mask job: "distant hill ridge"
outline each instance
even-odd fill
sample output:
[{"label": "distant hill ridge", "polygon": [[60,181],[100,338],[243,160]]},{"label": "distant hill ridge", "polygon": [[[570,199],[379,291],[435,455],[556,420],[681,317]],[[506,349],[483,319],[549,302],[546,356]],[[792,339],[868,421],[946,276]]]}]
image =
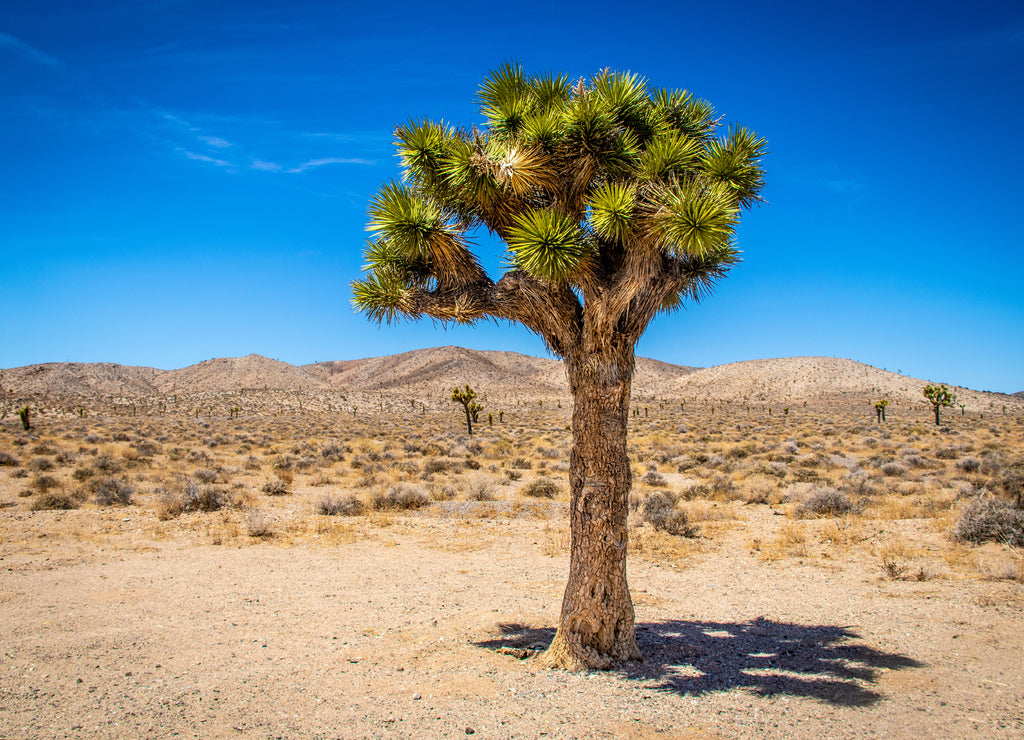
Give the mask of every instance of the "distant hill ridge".
[{"label": "distant hill ridge", "polygon": [[[77,396],[165,397],[174,395],[195,396],[251,390],[321,392],[382,393],[434,399],[449,393],[453,386],[468,383],[481,393],[496,396],[507,394],[568,398],[569,392],[561,361],[502,351],[485,351],[449,346],[417,350],[388,356],[296,366],[254,354],[243,357],[213,359],[172,371],[104,363],[47,363],[3,370],[3,385],[17,393],[38,393]],[[791,404],[855,398],[865,400],[883,398],[922,403],[921,390],[926,381],[904,376],[846,359],[823,357],[800,357],[745,361],[701,369],[638,357],[633,389],[634,398],[718,400],[752,404]],[[1003,403],[1024,410],[1024,393],[1009,395],[955,388],[961,402],[971,409],[998,409]]]}]

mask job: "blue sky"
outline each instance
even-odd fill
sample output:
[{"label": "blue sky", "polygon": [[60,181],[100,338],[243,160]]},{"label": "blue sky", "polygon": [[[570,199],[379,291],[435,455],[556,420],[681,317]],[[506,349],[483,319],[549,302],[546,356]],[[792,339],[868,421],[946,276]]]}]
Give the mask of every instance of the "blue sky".
[{"label": "blue sky", "polygon": [[519,327],[489,324],[446,331],[427,322],[379,328],[351,311],[349,282],[360,274],[367,202],[379,185],[398,174],[391,141],[394,125],[422,116],[465,124],[481,121],[473,99],[488,70],[515,58],[529,71],[589,75],[605,67],[639,73],[658,86],[685,88],[711,101],[728,122],[746,123],[768,139],[766,204],[746,215],[739,236],[745,259],[707,302],[656,320],[637,348],[641,355],[698,367],[768,357],[819,355],[845,357],[928,379],[1005,392],[1024,390],[1024,236],[1020,216],[1024,193],[1024,5],[1018,2],[799,3],[377,3],[150,0],[7,1],[0,17],[0,368],[49,361],[106,361],[171,369],[212,358],[258,353],[293,363],[366,357],[447,344],[545,354],[541,341]]}]

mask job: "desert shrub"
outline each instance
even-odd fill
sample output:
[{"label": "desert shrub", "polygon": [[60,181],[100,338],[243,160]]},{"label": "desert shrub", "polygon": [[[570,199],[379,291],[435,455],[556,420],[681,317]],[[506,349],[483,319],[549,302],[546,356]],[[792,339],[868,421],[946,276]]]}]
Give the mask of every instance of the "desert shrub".
[{"label": "desert shrub", "polygon": [[250,455],[245,461],[243,467],[247,470],[253,471],[257,471],[261,470],[261,465],[258,459]]},{"label": "desert shrub", "polygon": [[981,467],[981,461],[972,457],[966,457],[956,461],[956,468],[962,472],[967,473],[977,472]]},{"label": "desert shrub", "polygon": [[54,461],[47,457],[35,457],[30,462],[28,466],[31,470],[38,472],[42,472],[50,470],[55,467]]},{"label": "desert shrub", "polygon": [[69,450],[60,450],[55,456],[55,462],[61,465],[67,465],[75,461],[77,457],[75,453]]},{"label": "desert shrub", "polygon": [[59,481],[51,476],[47,475],[38,475],[29,484],[32,489],[41,493],[45,493],[60,486]]},{"label": "desert shrub", "polygon": [[1000,489],[1008,496],[1015,499],[1019,508],[1024,501],[1024,461],[1018,461],[1011,466],[1003,470],[998,478],[997,483]]},{"label": "desert shrub", "polygon": [[771,494],[775,492],[776,488],[775,484],[765,479],[754,479],[747,482],[747,494],[744,500],[745,504],[765,504],[769,503]]},{"label": "desert shrub", "polygon": [[95,475],[95,471],[90,467],[79,467],[72,471],[71,476],[75,481],[83,481],[87,480]]},{"label": "desert shrub", "polygon": [[712,493],[710,486],[703,483],[694,483],[681,489],[679,493],[680,498],[687,501],[701,498],[706,499],[711,497]]},{"label": "desert shrub", "polygon": [[891,461],[881,465],[880,470],[884,475],[892,477],[899,477],[904,475],[907,470],[905,465],[900,462],[895,461]]},{"label": "desert shrub", "polygon": [[965,506],[953,530],[953,537],[956,541],[979,543],[986,541],[1000,542],[1013,546],[1024,546],[1024,510],[1016,508],[1010,503],[1002,499],[992,498],[978,498]]},{"label": "desert shrub", "polygon": [[711,456],[707,459],[705,464],[709,467],[724,470],[728,470],[730,467],[729,461],[721,455],[716,454]]},{"label": "desert shrub", "polygon": [[320,455],[324,460],[332,462],[344,461],[344,449],[338,444],[333,442],[322,445],[320,449]]},{"label": "desert shrub", "polygon": [[69,495],[62,493],[45,493],[38,496],[31,504],[30,508],[32,511],[53,510],[70,510],[78,508],[77,502]]},{"label": "desert shrub", "polygon": [[174,518],[186,512],[208,512],[220,510],[228,505],[228,500],[224,493],[215,487],[201,484],[190,479],[185,481],[180,490],[174,491],[158,490],[158,516],[162,519]]},{"label": "desert shrub", "polygon": [[101,506],[120,505],[131,505],[135,491],[135,487],[127,481],[119,478],[110,477],[94,482],[91,487],[97,504]]},{"label": "desert shrub", "polygon": [[711,495],[718,498],[731,499],[735,497],[737,490],[735,483],[729,476],[723,475],[716,475],[712,480],[710,485]]},{"label": "desert shrub", "polygon": [[511,481],[516,481],[521,479],[522,475],[521,471],[512,469],[506,469],[503,474]]},{"label": "desert shrub", "polygon": [[193,478],[201,483],[210,484],[216,482],[218,475],[217,471],[207,468],[201,468],[194,471],[192,475]]},{"label": "desert shrub", "polygon": [[140,455],[150,457],[161,452],[162,448],[159,444],[149,441],[139,441],[134,444],[134,447]]},{"label": "desert shrub", "polygon": [[287,483],[280,479],[268,481],[259,489],[265,494],[275,496],[288,495],[290,492]]},{"label": "desert shrub", "polygon": [[644,474],[640,479],[642,484],[654,487],[663,487],[667,485],[667,481],[662,474],[659,473],[655,470],[651,470]]},{"label": "desert shrub", "polygon": [[521,457],[514,459],[510,464],[510,468],[518,470],[528,470],[532,469],[532,463],[531,461]]},{"label": "desert shrub", "polygon": [[95,458],[92,465],[94,472],[98,474],[110,475],[115,474],[121,471],[121,466],[112,458],[106,455],[100,455]]},{"label": "desert shrub", "polygon": [[683,473],[699,464],[694,460],[686,456],[680,456],[674,460],[677,467],[677,472]]},{"label": "desert shrub", "polygon": [[18,459],[9,453],[0,451],[0,467],[17,467],[19,464]]},{"label": "desert shrub", "polygon": [[556,448],[543,446],[537,448],[537,452],[542,456],[548,459],[559,459],[563,454]]},{"label": "desert shrub", "polygon": [[432,459],[425,462],[423,469],[424,475],[430,475],[436,473],[444,472],[448,470],[450,466],[448,461],[444,459]]},{"label": "desert shrub", "polygon": [[675,508],[675,496],[667,491],[655,491],[648,495],[644,500],[641,506],[643,518],[657,530],[676,536],[691,537],[697,536],[698,528],[690,523],[686,512]]},{"label": "desert shrub", "polygon": [[646,496],[641,504],[641,513],[643,520],[651,524],[657,529],[663,529],[669,513],[673,510],[676,502],[676,497],[670,491],[654,491]]},{"label": "desert shrub", "polygon": [[455,499],[457,495],[457,492],[453,486],[445,484],[432,488],[431,496],[434,500],[441,501],[446,501]]},{"label": "desert shrub", "polygon": [[330,516],[358,516],[364,514],[366,507],[362,500],[353,494],[343,497],[336,497],[328,494],[323,496],[318,499],[315,505],[315,510],[317,514]]},{"label": "desert shrub", "polygon": [[847,494],[829,487],[816,487],[811,489],[806,498],[796,509],[795,513],[802,518],[829,517],[839,516],[852,511],[854,507],[852,502]]},{"label": "desert shrub", "polygon": [[[980,468],[980,472],[985,475],[994,476],[1000,473],[1003,468],[1003,460],[999,454],[983,453]],[[989,444],[999,444],[997,443],[986,443]]]},{"label": "desert shrub", "polygon": [[274,518],[271,514],[257,509],[253,509],[248,512],[245,518],[244,523],[246,533],[252,537],[267,538],[275,536],[274,522]]},{"label": "desert shrub", "polygon": [[494,483],[491,477],[485,474],[480,473],[467,477],[464,483],[464,490],[468,500],[487,501],[494,499],[493,488],[494,490]]},{"label": "desert shrub", "polygon": [[414,510],[428,505],[431,500],[427,492],[420,486],[401,484],[394,485],[384,494],[377,494],[373,496],[372,503],[373,508],[377,510]]},{"label": "desert shrub", "polygon": [[552,479],[542,477],[534,480],[523,487],[522,492],[525,495],[530,497],[551,499],[556,497],[559,492],[558,486]]},{"label": "desert shrub", "polygon": [[938,449],[934,452],[934,456],[938,459],[945,460],[953,460],[957,458],[960,452],[956,448],[950,447],[943,447]]},{"label": "desert shrub", "polygon": [[301,472],[308,471],[319,463],[313,458],[308,456],[304,456],[295,461],[295,469]]}]

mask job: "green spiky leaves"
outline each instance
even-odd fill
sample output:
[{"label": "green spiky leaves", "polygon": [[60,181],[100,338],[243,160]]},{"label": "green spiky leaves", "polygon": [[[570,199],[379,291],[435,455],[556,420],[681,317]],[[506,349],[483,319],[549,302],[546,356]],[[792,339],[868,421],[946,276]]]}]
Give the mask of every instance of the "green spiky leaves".
[{"label": "green spiky leaves", "polygon": [[[485,316],[522,322],[539,333],[557,353],[572,344],[568,327],[587,315],[636,339],[654,314],[706,296],[739,259],[733,240],[741,212],[761,201],[765,140],[748,129],[734,126],[718,139],[719,117],[711,105],[688,92],[654,88],[636,74],[602,71],[588,79],[569,80],[565,75],[528,75],[518,63],[506,64],[487,75],[477,94],[485,124],[467,129],[416,118],[396,128],[395,139],[403,170],[402,182],[384,185],[370,204],[371,240],[365,249],[367,277],[353,284],[356,307],[378,321],[424,316],[444,321],[471,322]],[[506,243],[512,272],[499,280],[488,277],[469,248],[468,235],[484,234]]]},{"label": "green spiky leaves", "polygon": [[630,185],[623,183],[607,183],[592,194],[590,202],[591,215],[590,224],[594,232],[605,239],[625,242],[635,227],[636,191]]},{"label": "green spiky leaves", "polygon": [[731,127],[727,136],[723,139],[711,143],[703,159],[703,167],[708,176],[727,186],[732,192],[736,201],[743,207],[748,208],[760,200],[760,192],[764,186],[763,173],[760,160],[767,150],[766,140],[744,127]]},{"label": "green spiky leaves", "polygon": [[413,316],[409,290],[399,274],[391,271],[373,272],[362,280],[353,281],[352,285],[353,297],[352,302],[355,309],[377,323],[390,323],[402,316]]},{"label": "green spiky leaves", "polygon": [[399,257],[406,264],[427,272],[443,284],[455,283],[476,277],[482,272],[475,258],[464,245],[460,230],[448,223],[442,207],[435,201],[392,182],[381,189],[371,204],[369,230],[380,235],[376,248],[368,253],[372,270],[376,253],[389,255],[390,269],[394,269]]},{"label": "green spiky leaves", "polygon": [[739,211],[735,204],[731,193],[723,186],[717,184],[707,185],[700,183],[676,183],[672,186],[660,188],[655,197],[658,208],[650,218],[654,230],[670,253],[680,257],[701,257],[715,252],[731,242],[732,235],[739,220]]},{"label": "green spiky leaves", "polygon": [[584,234],[574,219],[550,210],[531,210],[517,218],[508,241],[515,265],[535,277],[554,282],[567,281],[578,277],[590,254],[590,250],[584,241]]}]

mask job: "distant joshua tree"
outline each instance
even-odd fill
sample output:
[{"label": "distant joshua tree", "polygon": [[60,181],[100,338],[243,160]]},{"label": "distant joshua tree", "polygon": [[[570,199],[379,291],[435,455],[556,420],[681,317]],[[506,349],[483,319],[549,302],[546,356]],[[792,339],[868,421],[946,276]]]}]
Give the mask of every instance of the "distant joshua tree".
[{"label": "distant joshua tree", "polygon": [[25,431],[29,431],[31,429],[30,416],[30,409],[27,405],[19,411],[19,417]]},{"label": "distant joshua tree", "polygon": [[932,406],[934,412],[936,425],[940,425],[940,409],[945,406],[946,407],[954,405],[957,400],[956,395],[951,391],[947,385],[943,383],[937,386],[927,385],[923,390],[923,394]]},{"label": "distant joshua tree", "polygon": [[875,407],[878,422],[880,423],[886,421],[885,410],[889,403],[887,400],[883,399],[876,402],[874,407]]},{"label": "distant joshua tree", "polygon": [[465,411],[468,434],[472,436],[472,426],[473,422],[478,421],[479,412],[483,409],[482,405],[474,401],[477,396],[476,392],[467,383],[464,389],[455,388],[452,393],[451,400],[460,403],[463,407]]}]

